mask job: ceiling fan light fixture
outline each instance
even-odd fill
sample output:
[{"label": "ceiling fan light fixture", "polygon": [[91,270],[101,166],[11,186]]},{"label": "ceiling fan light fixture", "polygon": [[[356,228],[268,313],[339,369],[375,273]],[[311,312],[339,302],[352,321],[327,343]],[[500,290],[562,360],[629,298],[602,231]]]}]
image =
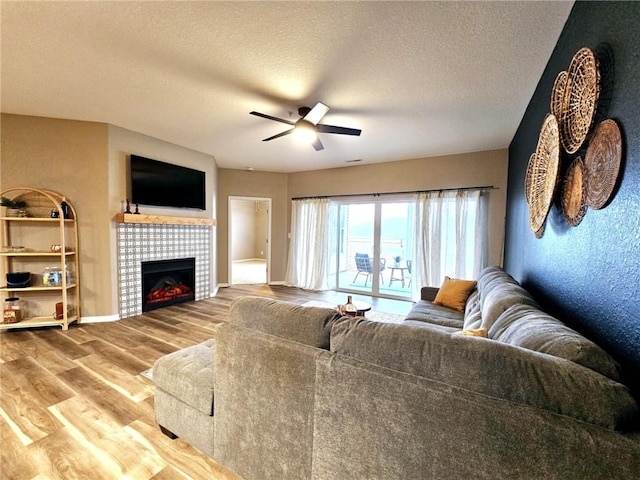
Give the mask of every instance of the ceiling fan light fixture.
[{"label": "ceiling fan light fixture", "polygon": [[293,135],[298,141],[306,143],[313,143],[317,138],[317,134],[315,126],[311,123],[304,120],[299,120],[294,128]]}]

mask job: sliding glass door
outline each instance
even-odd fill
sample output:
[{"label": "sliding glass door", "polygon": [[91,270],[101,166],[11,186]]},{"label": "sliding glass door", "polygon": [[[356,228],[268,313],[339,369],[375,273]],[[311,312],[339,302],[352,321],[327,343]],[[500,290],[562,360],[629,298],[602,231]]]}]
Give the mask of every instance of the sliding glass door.
[{"label": "sliding glass door", "polygon": [[406,298],[410,297],[411,265],[411,228],[413,221],[413,203],[407,200],[402,201],[350,202],[339,202],[333,207],[337,209],[335,233],[336,247],[331,285],[338,290],[365,293],[369,295]]}]

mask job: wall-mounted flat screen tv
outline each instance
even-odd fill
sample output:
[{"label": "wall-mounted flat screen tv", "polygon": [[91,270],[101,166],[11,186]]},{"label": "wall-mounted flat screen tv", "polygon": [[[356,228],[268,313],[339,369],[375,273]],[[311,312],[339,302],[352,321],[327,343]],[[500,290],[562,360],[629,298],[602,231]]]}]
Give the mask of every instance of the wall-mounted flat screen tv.
[{"label": "wall-mounted flat screen tv", "polygon": [[132,154],[130,160],[131,199],[133,204],[181,208],[206,209],[205,172],[159,161]]}]

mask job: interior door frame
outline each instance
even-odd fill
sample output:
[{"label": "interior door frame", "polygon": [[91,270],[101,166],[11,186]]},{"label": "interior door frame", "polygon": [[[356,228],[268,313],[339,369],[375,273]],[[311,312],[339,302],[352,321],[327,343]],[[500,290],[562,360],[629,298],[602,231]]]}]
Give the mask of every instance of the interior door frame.
[{"label": "interior door frame", "polygon": [[233,265],[232,246],[233,248],[233,210],[232,205],[234,200],[240,200],[262,202],[267,202],[267,233],[265,257],[266,261],[266,278],[265,280],[267,285],[271,285],[271,253],[272,209],[272,199],[267,197],[228,196],[228,250],[227,254],[228,262],[228,270],[227,281],[229,286],[233,285],[232,269]]}]

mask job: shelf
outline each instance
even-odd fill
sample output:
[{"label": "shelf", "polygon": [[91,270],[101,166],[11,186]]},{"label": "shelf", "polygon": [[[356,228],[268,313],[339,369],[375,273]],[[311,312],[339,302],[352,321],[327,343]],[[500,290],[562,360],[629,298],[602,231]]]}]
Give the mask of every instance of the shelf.
[{"label": "shelf", "polygon": [[[0,251],[0,278],[5,282],[4,278],[7,273],[30,270],[41,271],[44,264],[50,264],[62,271],[73,271],[73,283],[65,273],[60,277],[63,281],[60,285],[51,286],[42,284],[43,279],[41,275],[32,276],[33,286],[19,287],[0,286],[1,298],[25,297],[26,301],[34,305],[39,312],[54,311],[60,303],[64,312],[69,312],[72,305],[74,314],[66,314],[63,318],[57,319],[52,316],[33,316],[14,324],[0,324],[0,330],[55,326],[59,326],[66,331],[71,322],[80,322],[81,317],[80,280],[78,245],[78,228],[76,211],[66,197],[53,191],[28,187],[14,187],[0,192],[1,196],[26,202],[27,217],[8,216],[4,210],[0,214],[0,246],[24,246],[24,251]],[[62,245],[61,251],[53,252],[48,245]],[[51,212],[57,213],[58,217],[51,217]],[[68,209],[63,207],[62,202],[66,202]]]},{"label": "shelf", "polygon": [[[0,292],[12,292],[21,291],[25,292],[46,291],[62,291],[64,287],[60,286],[48,286],[40,285],[42,286],[20,287],[13,288],[9,287],[1,287]],[[77,286],[74,282],[66,286],[66,290],[73,288]]]},{"label": "shelf", "polygon": [[[40,217],[0,217],[0,220],[12,221],[23,222],[55,222],[59,223],[61,220],[60,218]],[[66,223],[72,223],[75,219],[62,219]]]},{"label": "shelf", "polygon": [[[8,324],[0,324],[0,331],[3,330],[19,328],[26,328],[50,326],[59,326],[65,329],[65,323],[63,319],[57,320],[52,317],[33,317],[21,320],[20,322]],[[76,314],[71,316],[67,317],[67,325],[78,320]]]},{"label": "shelf", "polygon": [[[15,257],[59,257],[61,254],[61,252],[53,253],[55,252],[41,251],[27,251],[23,252],[0,252],[0,256]],[[73,251],[66,251],[65,254],[66,256],[73,255],[77,252]]]},{"label": "shelf", "polygon": [[178,217],[154,215],[118,213],[115,218],[116,223],[139,224],[149,224],[172,225],[195,225],[216,226],[216,220],[212,219],[185,217]]}]

